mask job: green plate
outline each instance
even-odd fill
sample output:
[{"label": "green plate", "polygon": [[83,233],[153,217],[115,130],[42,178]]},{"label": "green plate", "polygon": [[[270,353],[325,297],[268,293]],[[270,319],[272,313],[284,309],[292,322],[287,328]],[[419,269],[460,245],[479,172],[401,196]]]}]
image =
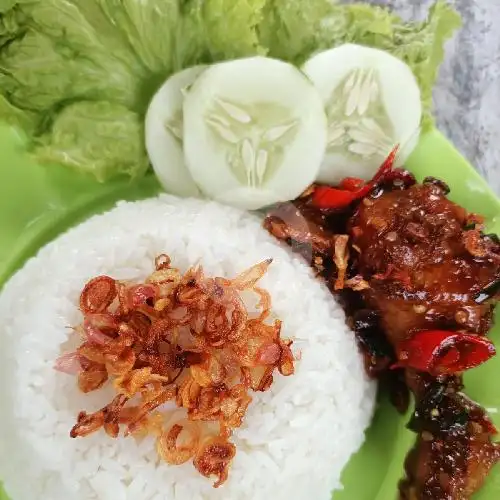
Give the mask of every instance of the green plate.
[{"label": "green plate", "polygon": [[[153,175],[137,180],[120,179],[108,184],[99,184],[92,179],[58,166],[42,167],[32,163],[22,154],[22,141],[12,130],[0,128],[0,149],[2,156],[0,167],[0,286],[31,256],[42,246],[63,231],[91,215],[107,209],[120,199],[134,200],[151,196],[160,190]],[[344,473],[344,490],[334,495],[334,500],[390,500],[396,498],[397,484],[402,474],[404,457],[414,439],[414,435],[405,429],[406,419],[399,416],[386,400],[380,397],[378,408],[364,446],[351,460]],[[451,187],[451,198],[471,211],[479,212],[487,217],[491,231],[500,232],[500,202],[489,189],[486,183],[437,130],[433,130],[422,137],[419,145],[407,164],[408,168],[420,178],[431,175],[444,179]],[[488,409],[500,412],[500,395],[495,382],[500,373],[500,355],[485,365],[470,372],[466,378],[467,393]],[[477,500],[492,500],[500,498],[500,466],[491,474],[485,487],[476,495]],[[493,331],[493,340],[500,339],[500,326]],[[492,413],[493,420],[500,426],[500,413]],[[8,500],[5,494],[0,491],[0,500]]]}]

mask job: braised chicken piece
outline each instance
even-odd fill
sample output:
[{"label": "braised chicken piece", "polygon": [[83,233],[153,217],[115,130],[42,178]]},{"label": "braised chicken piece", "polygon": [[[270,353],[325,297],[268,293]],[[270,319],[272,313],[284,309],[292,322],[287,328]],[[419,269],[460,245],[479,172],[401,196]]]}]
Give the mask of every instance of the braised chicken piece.
[{"label": "braised chicken piece", "polygon": [[492,306],[490,301],[478,302],[476,298],[479,293],[500,277],[500,247],[495,239],[481,237],[480,221],[446,198],[443,186],[429,183],[364,198],[350,222],[348,230],[352,237],[356,270],[366,279],[370,281],[371,288],[364,293],[365,300],[380,312],[383,328],[392,343],[396,343],[408,337],[414,329],[461,329],[485,335],[491,326]]},{"label": "braised chicken piece", "polygon": [[[303,255],[344,306],[364,356],[367,372],[390,386],[394,403],[402,412],[408,406],[408,390],[414,394],[416,409],[409,426],[419,437],[405,463],[406,476],[400,483],[400,500],[467,500],[481,487],[490,469],[500,458],[500,446],[491,440],[497,431],[483,409],[463,394],[462,373],[490,358],[496,351],[486,336],[491,326],[493,308],[500,289],[500,245],[496,235],[483,235],[482,220],[447,199],[448,189],[443,182],[430,178],[418,185],[408,172],[384,170],[391,175],[390,183],[379,174],[377,183],[371,182],[369,193],[353,192],[349,206],[335,206],[338,188],[321,187],[321,197],[314,198],[314,191],[292,203],[275,207],[263,223],[269,232]],[[338,249],[339,235],[350,240],[346,248]]]},{"label": "braised chicken piece", "polygon": [[[491,467],[500,459],[500,447],[490,440],[496,431],[482,408],[462,395],[460,382],[449,383],[446,374],[452,365],[475,355],[471,350],[476,344],[465,344],[465,352],[460,345],[456,353],[441,351],[439,359],[428,360],[428,366],[415,365],[411,358],[416,356],[425,357],[425,342],[430,341],[430,348],[440,347],[440,343],[431,343],[436,339],[448,341],[458,335],[476,342],[478,336],[486,335],[491,326],[494,299],[486,293],[500,277],[500,245],[495,237],[481,235],[481,220],[448,200],[446,185],[429,181],[422,185],[415,185],[406,190],[379,192],[364,199],[351,219],[348,229],[356,252],[354,266],[371,286],[362,292],[366,304],[378,312],[382,328],[398,354],[401,366],[410,366],[405,373],[406,383],[416,397],[417,410],[410,427],[419,434],[417,444],[406,460],[407,478],[401,483],[401,498],[411,500],[464,500],[469,498],[482,484]],[[424,376],[415,368],[426,369],[437,377]],[[405,355],[401,355],[404,345],[411,347]],[[447,355],[455,359],[445,360]]]},{"label": "braised chicken piece", "polygon": [[326,217],[320,212],[311,207],[307,203],[297,199],[295,202],[278,205],[267,217],[264,223],[265,228],[274,236],[279,239],[285,241],[295,249],[303,252],[305,258],[313,254],[317,256],[322,255],[326,256],[331,254],[333,250],[333,237],[335,233],[329,229],[326,229],[327,223]]},{"label": "braised chicken piece", "polygon": [[406,478],[400,482],[400,500],[468,500],[481,487],[492,466],[500,459],[500,447],[491,440],[496,431],[482,408],[458,391],[455,380],[437,380],[427,381],[424,385],[420,379],[420,386],[427,386],[423,397],[417,400],[417,408],[408,426],[418,434],[417,442],[406,458],[405,464]]}]

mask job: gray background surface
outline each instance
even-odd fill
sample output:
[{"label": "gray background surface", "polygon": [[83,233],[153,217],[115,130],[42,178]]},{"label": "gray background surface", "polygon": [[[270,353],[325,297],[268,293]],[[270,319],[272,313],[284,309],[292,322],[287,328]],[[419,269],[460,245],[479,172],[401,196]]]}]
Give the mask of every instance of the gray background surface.
[{"label": "gray background surface", "polygon": [[[500,0],[449,0],[462,15],[464,23],[463,28],[448,45],[446,59],[441,69],[439,80],[434,92],[435,110],[438,127],[455,145],[468,160],[481,172],[495,192],[500,195]],[[421,19],[425,17],[434,0],[367,0],[373,4],[390,6],[405,18]]]}]

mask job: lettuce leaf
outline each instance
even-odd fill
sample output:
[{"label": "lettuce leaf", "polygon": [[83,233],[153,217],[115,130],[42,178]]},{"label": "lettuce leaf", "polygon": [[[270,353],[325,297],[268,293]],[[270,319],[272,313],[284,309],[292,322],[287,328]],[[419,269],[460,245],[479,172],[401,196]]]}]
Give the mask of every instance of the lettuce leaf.
[{"label": "lettuce leaf", "polygon": [[349,42],[364,44],[387,50],[409,63],[419,82],[426,111],[424,125],[431,125],[431,98],[438,67],[443,57],[443,43],[459,25],[458,15],[442,0],[437,1],[427,21],[420,23],[405,23],[397,16],[384,9],[363,4],[341,5],[326,0],[0,0],[0,118],[23,130],[32,138],[34,153],[38,160],[57,162],[91,173],[101,181],[122,174],[134,176],[145,172],[147,160],[143,145],[142,121],[151,97],[164,80],[176,71],[189,66],[257,54],[268,54],[299,65],[315,51]]},{"label": "lettuce leaf", "polygon": [[[119,27],[119,33],[124,47],[136,56],[137,60],[141,62],[149,72],[155,73],[159,72],[168,73],[185,64],[189,64],[178,51],[177,42],[182,29],[183,21],[179,2],[172,0],[166,0],[162,2],[155,0],[146,0],[142,1],[132,0],[96,0],[97,4],[111,24]],[[180,55],[180,61],[175,61]],[[80,0],[84,3],[88,0]],[[191,36],[187,32],[186,37]]]},{"label": "lettuce leaf", "polygon": [[432,97],[432,91],[438,75],[438,71],[445,55],[444,47],[445,43],[462,24],[459,14],[443,1],[439,1],[431,8],[428,20],[417,25],[414,32],[405,30],[403,25],[399,25],[394,35],[395,45],[391,52],[406,62],[412,69],[420,85],[425,112],[423,125],[426,129],[434,124],[432,113],[433,104]]},{"label": "lettuce leaf", "polygon": [[[47,77],[47,81],[40,82],[38,86],[41,92],[51,85],[59,85],[58,80],[62,78],[71,79],[71,85],[62,93],[58,93],[64,100],[89,99],[109,100],[133,108],[137,106],[141,83],[147,76],[147,72],[143,64],[123,41],[121,33],[101,11],[96,0],[42,0],[35,3],[30,7],[31,25],[35,34],[45,37],[51,45],[39,51],[39,56],[59,58],[59,64],[54,61],[53,67],[42,70]],[[30,38],[31,32],[19,42],[22,48],[26,39]],[[28,69],[27,74],[36,72]]]},{"label": "lettuce leaf", "polygon": [[261,44],[257,31],[257,26],[262,22],[266,0],[206,0],[201,2],[201,16],[205,27],[210,54],[213,60],[236,58],[258,54],[264,55],[267,51]]},{"label": "lettuce leaf", "polygon": [[4,14],[10,11],[15,11],[15,10],[20,4],[33,2],[32,1],[34,0],[0,0],[0,14]]},{"label": "lettuce leaf", "polygon": [[[143,172],[146,159],[144,148],[139,148],[143,135],[138,123],[142,120],[151,97],[163,81],[173,72],[191,65],[264,52],[260,47],[256,29],[265,0],[0,0],[0,40],[9,40],[0,50],[0,117],[30,134],[35,130],[35,156],[42,161],[55,161],[91,172],[101,180],[125,173],[133,175]],[[105,129],[106,146],[96,130]],[[64,126],[79,133],[64,133]],[[130,143],[135,153],[122,146]],[[98,107],[92,107],[92,101],[101,102]]]},{"label": "lettuce leaf", "polygon": [[265,7],[263,19],[258,28],[262,44],[269,49],[269,56],[299,64],[305,61],[314,51],[318,50],[323,26],[326,18],[333,15],[333,6],[331,0],[268,0]]},{"label": "lettuce leaf", "polygon": [[0,117],[8,123],[24,132],[28,135],[34,134],[37,121],[36,115],[26,110],[23,110],[15,106],[2,95],[0,93]]},{"label": "lettuce leaf", "polygon": [[[146,106],[152,94],[169,75],[184,68],[201,63],[210,63],[215,61],[240,57],[265,52],[260,48],[256,28],[262,18],[260,14],[266,0],[193,0],[189,1],[167,0],[96,0],[100,8],[112,24],[119,27],[120,34],[127,50],[135,54],[138,60],[146,67],[147,73],[142,81],[146,88],[140,87],[146,99],[140,100],[142,106]],[[79,0],[82,4],[88,0]]]},{"label": "lettuce leaf", "polygon": [[25,15],[19,7],[19,0],[0,0],[0,49],[23,32],[23,26],[26,20]]},{"label": "lettuce leaf", "polygon": [[119,104],[115,104],[108,101],[82,101],[66,107],[55,119],[50,131],[36,140],[35,155],[41,161],[52,163],[62,163],[83,172],[91,173],[101,182],[118,172],[133,177],[143,174],[148,169],[148,162],[143,142],[143,121],[139,115]]}]

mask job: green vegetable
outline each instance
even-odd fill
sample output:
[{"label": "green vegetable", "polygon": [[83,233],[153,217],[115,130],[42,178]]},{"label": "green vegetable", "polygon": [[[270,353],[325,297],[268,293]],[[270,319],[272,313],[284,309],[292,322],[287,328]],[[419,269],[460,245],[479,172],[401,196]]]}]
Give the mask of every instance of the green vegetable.
[{"label": "green vegetable", "polygon": [[36,115],[28,111],[23,110],[15,106],[2,95],[0,93],[0,117],[5,121],[15,127],[29,134],[34,132],[34,129],[36,121]]},{"label": "green vegetable", "polygon": [[[38,160],[58,162],[93,174],[102,181],[120,174],[138,175],[144,171],[147,160],[142,143],[142,121],[151,98],[167,77],[179,70],[190,66],[257,54],[281,58],[298,65],[316,51],[348,42],[369,45],[387,50],[407,62],[414,72],[420,85],[426,112],[425,125],[430,125],[431,93],[438,66],[443,56],[443,43],[459,25],[459,17],[444,1],[438,0],[431,12],[429,20],[423,23],[406,23],[386,10],[365,5],[334,5],[326,0],[0,0],[0,118],[17,127],[33,138],[33,153]],[[103,126],[104,135],[97,133]]]},{"label": "green vegetable", "polygon": [[[263,45],[269,49],[268,56],[286,60],[298,64],[303,63],[312,53],[321,48],[323,30],[322,28],[326,18],[334,16],[334,8],[330,0],[267,0],[263,20],[259,26],[260,39]],[[349,27],[345,25],[341,30],[343,32]],[[335,26],[338,20],[334,20]]]},{"label": "green vegetable", "polygon": [[213,65],[201,73],[186,93],[183,104],[183,147],[186,166],[194,182],[205,195],[223,203],[245,209],[253,210],[295,198],[315,181],[325,152],[327,139],[327,120],[322,99],[312,83],[295,66],[275,59],[263,57],[249,57]]},{"label": "green vegetable", "polygon": [[106,101],[98,102],[81,101],[64,108],[54,121],[50,131],[37,139],[35,153],[43,161],[54,163],[63,163],[76,168],[81,171],[93,173],[99,181],[106,179],[117,171],[126,175],[135,176],[143,174],[148,169],[148,163],[143,142],[143,121],[139,115],[121,105]]},{"label": "green vegetable", "polygon": [[185,89],[190,88],[208,66],[198,65],[180,71],[169,77],[157,92],[151,101],[145,119],[145,144],[149,159],[155,175],[166,191],[181,197],[195,197],[199,195],[200,191],[188,170],[186,165],[183,145],[184,141],[183,126],[184,121],[183,108],[185,97]]},{"label": "green vegetable", "polygon": [[0,0],[0,48],[11,41],[15,37],[16,37],[21,30],[21,26],[25,20],[24,15],[17,5],[17,0]]},{"label": "green vegetable", "polygon": [[261,45],[256,28],[263,19],[263,10],[266,4],[266,0],[201,0],[202,5],[201,15],[207,30],[208,42],[208,47],[212,58],[216,60],[222,60],[255,55],[264,55],[268,51]]},{"label": "green vegetable", "polygon": [[400,145],[393,167],[402,167],[418,142],[422,115],[421,93],[416,79],[408,65],[386,51],[349,43],[314,54],[302,67],[303,72],[313,82],[323,101],[328,121],[328,135],[327,148],[317,180],[321,183],[333,185],[339,184],[345,177],[357,177],[366,181],[371,180],[395,146]]}]

